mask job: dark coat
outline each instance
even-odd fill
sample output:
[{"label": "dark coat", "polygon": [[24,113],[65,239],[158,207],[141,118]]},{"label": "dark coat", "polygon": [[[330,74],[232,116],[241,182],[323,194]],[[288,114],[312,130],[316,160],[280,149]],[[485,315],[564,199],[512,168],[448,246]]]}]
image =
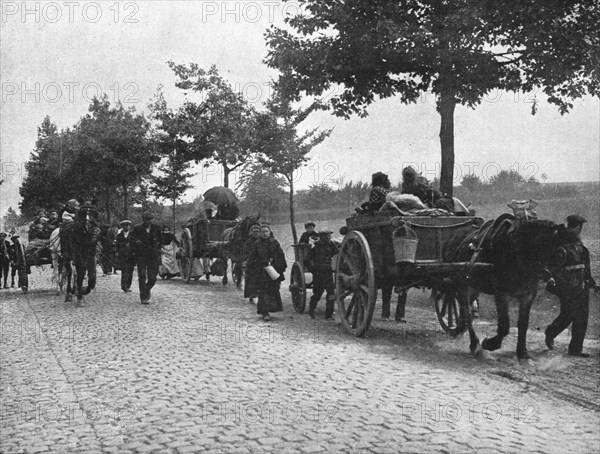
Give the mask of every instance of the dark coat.
[{"label": "dark coat", "polygon": [[150,224],[150,229],[148,233],[143,223],[134,226],[131,232],[133,249],[138,262],[143,261],[156,260],[157,262],[160,258],[162,244],[162,233],[160,227],[154,224]]},{"label": "dark coat", "polygon": [[301,244],[308,244],[310,239],[318,240],[319,236],[317,232],[314,232],[310,233],[306,231],[304,232],[303,232],[299,240],[300,245]]},{"label": "dark coat", "polygon": [[134,249],[132,245],[132,234],[131,230],[126,238],[123,231],[122,231],[117,234],[116,241],[116,245],[119,263],[123,266],[126,262],[130,263],[135,261]]},{"label": "dark coat", "polygon": [[[244,285],[244,298],[249,298],[258,296],[258,285],[259,277],[261,269],[255,266],[247,265],[246,269]],[[253,245],[258,239],[251,237],[244,242],[243,247],[243,256],[245,261],[247,261],[250,255]]]},{"label": "dark coat", "polygon": [[[287,263],[282,249],[278,241],[273,238],[264,239],[261,238],[252,244],[250,255],[248,260],[247,269],[254,269],[257,275],[258,298],[257,313],[262,314],[270,312],[277,312],[283,310],[280,292],[279,293],[280,282],[284,280],[283,274],[287,267]],[[264,269],[264,268],[271,264],[277,272],[281,274],[280,278],[276,280],[272,280]]]},{"label": "dark coat", "polygon": [[325,242],[317,241],[312,248],[308,251],[307,261],[309,269],[312,273],[332,273],[332,257],[340,251],[334,242],[330,241],[326,243]]}]

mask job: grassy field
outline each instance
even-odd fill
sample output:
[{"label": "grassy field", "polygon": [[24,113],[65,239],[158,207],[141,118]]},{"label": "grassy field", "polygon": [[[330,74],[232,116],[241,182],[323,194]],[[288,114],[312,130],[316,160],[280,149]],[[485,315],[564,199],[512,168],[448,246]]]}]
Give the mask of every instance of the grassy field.
[{"label": "grassy field", "polygon": [[[585,217],[588,221],[584,226],[582,239],[590,251],[591,259],[592,273],[596,280],[600,282],[600,211],[597,206],[600,198],[600,191],[596,190],[592,192],[585,192],[576,198],[557,198],[549,200],[540,200],[536,210],[540,219],[547,219],[559,223],[564,222],[566,217],[570,214],[579,214]],[[546,292],[542,284],[532,311],[530,328],[543,330],[558,315],[559,305],[558,298]],[[590,315],[587,338],[600,338],[600,297],[591,292],[590,297]],[[283,247],[290,266],[294,260],[293,244],[290,225],[274,225],[274,234]],[[497,203],[478,206],[474,206],[477,215],[487,220],[496,217],[505,212],[510,212],[506,205],[510,200],[505,203]],[[429,293],[418,290],[411,290],[406,314],[410,314],[410,306],[430,307]],[[331,229],[334,233],[334,237],[341,239],[339,228],[345,225],[345,218],[322,220],[318,222],[317,229]],[[495,320],[496,316],[493,298],[485,295],[480,298],[481,312],[482,317]],[[517,309],[515,304],[511,312],[511,325],[515,326],[517,318]],[[303,225],[304,220],[296,225],[299,234],[304,231]],[[320,215],[310,219],[323,219]],[[378,302],[376,316],[380,311]]]}]

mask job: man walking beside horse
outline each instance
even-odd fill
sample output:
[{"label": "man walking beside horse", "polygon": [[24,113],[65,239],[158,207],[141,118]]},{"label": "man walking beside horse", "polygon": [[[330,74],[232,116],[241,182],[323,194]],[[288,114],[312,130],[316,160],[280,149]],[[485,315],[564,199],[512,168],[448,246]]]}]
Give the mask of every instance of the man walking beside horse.
[{"label": "man walking beside horse", "polygon": [[[572,324],[571,339],[568,350],[570,356],[589,357],[588,353],[583,352],[583,343],[587,329],[589,313],[589,289],[593,288],[597,294],[600,289],[591,275],[589,252],[581,243],[583,251],[582,257],[583,263],[583,286],[577,291],[570,290],[564,276],[558,272],[550,281],[546,289],[560,298],[560,312],[558,316],[548,327],[545,332],[545,343],[550,350],[554,350],[554,338],[570,325]],[[569,215],[567,219],[567,228],[579,235],[586,220],[578,215]]]}]

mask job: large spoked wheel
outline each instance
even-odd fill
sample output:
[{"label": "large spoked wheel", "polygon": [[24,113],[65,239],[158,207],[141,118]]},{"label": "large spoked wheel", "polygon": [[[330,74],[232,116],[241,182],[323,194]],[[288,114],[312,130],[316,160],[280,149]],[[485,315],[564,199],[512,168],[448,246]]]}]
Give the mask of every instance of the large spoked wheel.
[{"label": "large spoked wheel", "polygon": [[294,309],[300,314],[303,314],[306,306],[306,285],[303,267],[299,262],[295,262],[292,266],[290,278],[290,284],[289,288]]},{"label": "large spoked wheel", "polygon": [[27,271],[25,268],[24,270],[20,270],[18,271],[19,277],[19,285],[23,293],[28,293],[29,285],[29,280],[28,276]]},{"label": "large spoked wheel", "polygon": [[434,304],[439,323],[444,331],[453,337],[460,335],[467,329],[467,318],[463,313],[455,288],[451,282],[445,282],[442,286],[432,289],[431,299]]},{"label": "large spoked wheel", "polygon": [[182,254],[180,269],[182,279],[185,283],[189,283],[191,279],[192,270],[193,264],[193,245],[192,240],[191,233],[189,229],[185,228],[182,233],[181,245],[182,249]]},{"label": "large spoked wheel", "polygon": [[336,268],[336,295],[338,310],[342,323],[346,331],[358,337],[363,337],[368,329],[373,315],[377,291],[372,256],[367,240],[361,232],[351,231],[345,237],[339,252]]}]

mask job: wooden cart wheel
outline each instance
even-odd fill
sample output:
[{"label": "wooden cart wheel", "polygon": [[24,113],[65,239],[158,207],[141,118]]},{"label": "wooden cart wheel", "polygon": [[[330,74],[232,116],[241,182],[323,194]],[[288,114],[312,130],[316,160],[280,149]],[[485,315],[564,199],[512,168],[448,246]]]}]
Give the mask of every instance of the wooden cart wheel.
[{"label": "wooden cart wheel", "polygon": [[467,321],[466,317],[462,316],[462,309],[455,289],[452,284],[448,284],[432,289],[431,299],[435,306],[436,313],[440,324],[443,330],[450,335],[455,337],[463,333],[467,328]]},{"label": "wooden cart wheel", "polygon": [[290,284],[289,288],[291,295],[294,309],[300,314],[303,314],[306,306],[306,285],[303,267],[299,262],[295,262],[292,266],[290,278]]},{"label": "wooden cart wheel", "polygon": [[18,273],[21,274],[22,272],[22,277],[19,277],[19,284],[21,289],[24,294],[28,293],[28,288],[29,282],[28,276],[26,268],[25,270],[19,270]]},{"label": "wooden cart wheel", "polygon": [[182,232],[181,244],[182,250],[181,269],[180,269],[182,280],[186,283],[190,283],[193,266],[193,246],[191,233],[189,229],[185,228]]},{"label": "wooden cart wheel", "polygon": [[351,231],[345,237],[339,252],[336,267],[336,297],[339,315],[343,325],[346,331],[358,337],[363,337],[368,329],[373,315],[377,291],[372,256],[367,240],[361,232]]}]

